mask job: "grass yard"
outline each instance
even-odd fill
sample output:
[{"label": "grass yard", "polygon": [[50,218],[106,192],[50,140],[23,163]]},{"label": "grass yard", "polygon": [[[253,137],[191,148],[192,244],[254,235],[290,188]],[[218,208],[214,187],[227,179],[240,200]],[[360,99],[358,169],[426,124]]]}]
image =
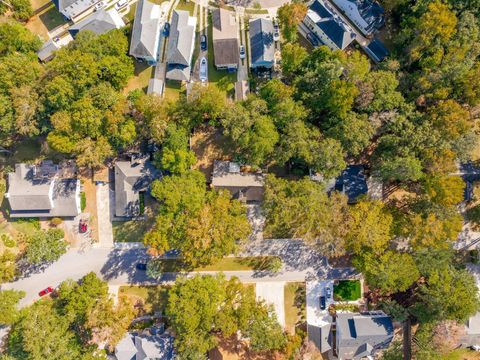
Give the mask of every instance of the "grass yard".
[{"label": "grass yard", "polygon": [[295,332],[296,325],[304,321],[306,317],[305,290],[305,283],[301,282],[297,282],[293,283],[287,283],[285,286],[284,296],[285,312],[285,321],[286,329],[292,334],[296,333]]},{"label": "grass yard", "polygon": [[137,3],[135,3],[129,5],[129,9],[128,13],[123,16],[123,21],[124,19],[125,24],[133,23],[133,22],[135,15]]},{"label": "grass yard", "polygon": [[25,26],[33,33],[39,35],[45,41],[49,39],[48,32],[62,25],[66,24],[65,20],[53,4],[49,4],[45,4],[38,10],[39,12],[28,21]]},{"label": "grass yard", "polygon": [[189,11],[190,15],[193,16],[194,10],[196,4],[192,1],[190,1],[180,0],[176,8],[176,10],[182,10]]},{"label": "grass yard", "polygon": [[268,14],[268,10],[266,9],[247,9],[246,8],[245,13],[250,14]]},{"label": "grass yard", "polygon": [[112,221],[113,234],[114,242],[142,242],[144,234],[148,231],[151,223],[147,220],[140,220],[136,221],[133,220],[129,221]]},{"label": "grass yard", "polygon": [[31,218],[27,219],[19,219],[11,221],[10,224],[15,231],[29,235],[31,235],[40,229],[40,224],[38,218]]},{"label": "grass yard", "polygon": [[342,280],[336,285],[334,285],[334,299],[338,301],[354,301],[360,299],[361,295],[361,285],[359,280]]},{"label": "grass yard", "polygon": [[467,349],[457,349],[452,351],[448,354],[442,356],[441,360],[480,360],[480,353]]},{"label": "grass yard", "polygon": [[186,91],[185,88],[180,81],[170,80],[167,79],[165,84],[164,91],[164,95],[165,99],[170,100],[177,100],[180,96],[180,95]]},{"label": "grass yard", "polygon": [[144,313],[163,312],[166,306],[168,297],[168,287],[162,286],[121,286],[119,289],[119,297],[126,297],[136,304],[138,304]]},{"label": "grass yard", "polygon": [[124,90],[124,94],[128,94],[131,91],[135,89],[141,89],[146,93],[148,86],[149,81],[153,74],[152,73],[154,68],[146,63],[135,62],[134,77],[130,78]]},{"label": "grass yard", "polygon": [[[269,264],[275,257],[226,257],[213,264],[193,269],[192,271],[260,271],[268,269]],[[163,259],[157,260],[161,265],[162,269],[161,272],[177,272],[190,271],[190,269],[186,269],[180,261],[176,259]]]}]

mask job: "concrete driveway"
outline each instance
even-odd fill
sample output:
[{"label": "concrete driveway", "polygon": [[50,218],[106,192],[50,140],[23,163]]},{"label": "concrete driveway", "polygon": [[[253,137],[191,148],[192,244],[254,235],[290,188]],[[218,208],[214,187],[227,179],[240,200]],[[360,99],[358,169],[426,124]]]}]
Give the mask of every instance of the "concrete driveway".
[{"label": "concrete driveway", "polygon": [[99,247],[108,248],[113,247],[114,242],[113,237],[112,223],[114,203],[114,191],[110,188],[109,184],[100,183],[97,186],[96,196],[97,200],[98,231],[99,233]]},{"label": "concrete driveway", "polygon": [[256,296],[258,300],[264,300],[267,304],[271,304],[274,308],[277,315],[278,321],[283,328],[285,327],[285,311],[284,294],[285,282],[257,282],[256,285]]}]

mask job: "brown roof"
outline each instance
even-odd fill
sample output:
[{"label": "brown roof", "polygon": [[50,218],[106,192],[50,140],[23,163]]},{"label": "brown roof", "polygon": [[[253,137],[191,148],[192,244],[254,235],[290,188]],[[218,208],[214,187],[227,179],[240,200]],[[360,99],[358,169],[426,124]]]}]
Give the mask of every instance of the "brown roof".
[{"label": "brown roof", "polygon": [[238,64],[239,58],[238,26],[234,14],[224,9],[216,9],[212,14],[213,30],[212,34],[213,40],[214,54],[215,66],[224,66],[234,64]]}]

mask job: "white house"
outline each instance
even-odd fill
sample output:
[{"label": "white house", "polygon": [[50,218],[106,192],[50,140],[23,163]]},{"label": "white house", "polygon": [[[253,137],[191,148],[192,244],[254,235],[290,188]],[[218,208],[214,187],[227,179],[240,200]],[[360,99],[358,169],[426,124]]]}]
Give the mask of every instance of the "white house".
[{"label": "white house", "polygon": [[372,34],[384,25],[385,18],[384,17],[384,10],[377,2],[370,0],[332,0],[335,5],[359,28],[363,34],[367,36]]}]

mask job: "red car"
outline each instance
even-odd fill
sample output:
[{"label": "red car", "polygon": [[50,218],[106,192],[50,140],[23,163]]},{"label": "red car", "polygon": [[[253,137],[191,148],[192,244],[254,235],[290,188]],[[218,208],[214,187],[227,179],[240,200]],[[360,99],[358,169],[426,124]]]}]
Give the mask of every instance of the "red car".
[{"label": "red car", "polygon": [[54,291],[54,288],[50,287],[47,287],[47,288],[39,292],[39,296],[41,297],[51,293]]},{"label": "red car", "polygon": [[80,233],[84,233],[87,232],[88,228],[88,226],[86,220],[80,220],[79,225],[79,231]]}]

